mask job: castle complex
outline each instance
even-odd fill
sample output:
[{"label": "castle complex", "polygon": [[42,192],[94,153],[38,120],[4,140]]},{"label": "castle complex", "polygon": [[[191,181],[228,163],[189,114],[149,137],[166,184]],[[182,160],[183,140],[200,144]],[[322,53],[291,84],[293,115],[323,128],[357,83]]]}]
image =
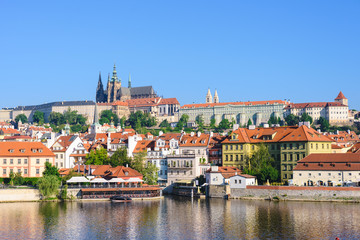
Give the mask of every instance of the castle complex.
[{"label": "castle complex", "polygon": [[147,98],[151,98],[158,97],[154,90],[151,86],[136,87],[132,88],[131,83],[131,78],[129,74],[128,87],[123,87],[121,82],[121,78],[118,78],[116,70],[116,66],[114,65],[112,76],[111,79],[109,73],[108,78],[107,87],[105,91],[103,86],[101,78],[101,74],[99,74],[99,78],[96,93],[96,102],[99,103],[105,103],[103,102],[111,103],[119,100],[124,101],[131,99]]}]

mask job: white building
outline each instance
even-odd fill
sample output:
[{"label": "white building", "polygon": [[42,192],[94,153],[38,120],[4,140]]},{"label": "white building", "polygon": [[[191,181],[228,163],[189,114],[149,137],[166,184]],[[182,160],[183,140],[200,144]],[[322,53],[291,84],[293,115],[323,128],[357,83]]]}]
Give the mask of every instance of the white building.
[{"label": "white building", "polygon": [[359,185],[360,181],[360,154],[354,153],[329,153],[325,154],[311,154],[299,161],[297,165],[294,169],[293,180],[293,185],[304,186],[312,186],[316,185],[321,186],[354,185]]}]

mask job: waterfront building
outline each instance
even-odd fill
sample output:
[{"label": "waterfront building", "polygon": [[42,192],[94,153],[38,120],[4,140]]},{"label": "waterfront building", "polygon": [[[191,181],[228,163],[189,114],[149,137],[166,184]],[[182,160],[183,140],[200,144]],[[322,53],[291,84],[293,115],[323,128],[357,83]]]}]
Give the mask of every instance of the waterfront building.
[{"label": "waterfront building", "polygon": [[206,183],[210,185],[222,185],[229,184],[229,178],[235,175],[241,174],[241,170],[235,167],[225,167],[215,166],[211,166],[206,172],[205,176],[206,180]]},{"label": "waterfront building", "polygon": [[219,134],[216,134],[210,133],[211,136],[208,148],[209,156],[209,163],[213,165],[222,166],[222,143],[226,138],[226,136],[223,136]]},{"label": "waterfront building", "polygon": [[55,166],[55,155],[45,146],[39,142],[0,142],[0,173],[2,177],[8,177],[11,172],[17,173],[21,173],[22,177],[41,177],[43,172],[45,168],[45,163],[48,162]]},{"label": "waterfront building", "polygon": [[179,110],[179,118],[185,114],[189,116],[189,122],[195,122],[198,117],[202,117],[205,124],[210,124],[211,119],[215,119],[215,123],[218,124],[224,119],[234,122],[243,126],[248,123],[249,119],[257,126],[264,123],[267,123],[270,117],[273,116],[277,118],[283,119],[284,108],[289,102],[279,100],[259,101],[237,102],[225,102],[221,103],[218,96],[217,91],[214,97],[215,101],[213,103],[213,99],[211,96],[210,90],[209,89],[206,98],[206,103],[198,104],[187,104],[182,106]]},{"label": "waterfront building", "polygon": [[115,64],[114,64],[112,76],[108,75],[108,80],[106,90],[104,88],[101,78],[101,74],[99,74],[99,78],[97,87],[96,92],[96,102],[104,103],[105,102],[110,103],[114,102],[118,100],[123,101],[131,99],[146,98],[152,98],[157,97],[157,95],[152,87],[153,86],[136,87],[132,87],[131,81],[131,77],[129,75],[128,83],[128,87],[123,87],[122,85],[121,78],[118,78]]},{"label": "waterfront building", "polygon": [[86,155],[88,152],[79,136],[77,135],[71,135],[67,136],[59,136],[55,142],[51,147],[51,151],[55,154],[55,166],[59,168],[73,168],[77,164],[83,164],[85,160]]},{"label": "waterfront building", "polygon": [[287,181],[288,179],[292,179],[293,175],[292,171],[297,162],[311,153],[331,153],[331,143],[334,141],[328,137],[323,135],[306,125],[302,125],[298,127],[282,127],[260,128],[255,128],[253,125],[248,128],[239,128],[231,132],[229,136],[222,142],[223,166],[232,166],[237,167],[242,170],[246,165],[246,158],[251,156],[261,143],[265,144],[268,148],[270,154],[275,159],[276,167],[280,171],[282,181]]},{"label": "waterfront building", "polygon": [[196,133],[193,132],[189,134],[183,134],[180,139],[179,146],[179,154],[173,154],[167,155],[168,163],[168,185],[181,181],[190,182],[200,175],[205,175],[205,171],[211,166],[208,162],[208,147],[210,140],[210,134],[205,134],[200,132]]},{"label": "waterfront building", "polygon": [[294,173],[293,184],[300,186],[311,186],[315,185],[322,186],[354,185],[358,186],[360,183],[360,154],[348,153],[331,153],[327,154],[311,154],[298,162],[297,166],[294,169]]},{"label": "waterfront building", "polygon": [[288,116],[288,115],[292,114],[300,117],[304,112],[311,116],[314,121],[317,121],[321,117],[325,118],[332,125],[349,125],[349,114],[348,99],[344,95],[340,90],[340,92],[333,102],[321,102],[299,103],[289,103],[285,108],[284,117]]}]

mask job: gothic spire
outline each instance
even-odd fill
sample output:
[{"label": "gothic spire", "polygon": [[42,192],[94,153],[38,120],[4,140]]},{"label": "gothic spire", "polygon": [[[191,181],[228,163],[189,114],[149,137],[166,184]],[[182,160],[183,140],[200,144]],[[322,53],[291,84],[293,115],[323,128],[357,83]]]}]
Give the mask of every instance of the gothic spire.
[{"label": "gothic spire", "polygon": [[95,102],[94,118],[94,123],[92,124],[99,124],[99,119],[97,105]]},{"label": "gothic spire", "polygon": [[210,88],[208,88],[208,91],[206,97],[206,103],[213,103],[212,96],[210,90]]},{"label": "gothic spire", "polygon": [[112,78],[111,77],[112,82],[119,81],[117,75],[116,66],[114,63]]},{"label": "gothic spire", "polygon": [[219,97],[216,89],[215,88],[214,99],[214,103],[219,103]]},{"label": "gothic spire", "polygon": [[96,91],[96,102],[103,102],[105,101],[104,96],[104,89],[101,78],[101,72],[99,72],[99,76],[98,83]]},{"label": "gothic spire", "polygon": [[130,89],[131,87],[131,76],[129,72],[128,88]]}]

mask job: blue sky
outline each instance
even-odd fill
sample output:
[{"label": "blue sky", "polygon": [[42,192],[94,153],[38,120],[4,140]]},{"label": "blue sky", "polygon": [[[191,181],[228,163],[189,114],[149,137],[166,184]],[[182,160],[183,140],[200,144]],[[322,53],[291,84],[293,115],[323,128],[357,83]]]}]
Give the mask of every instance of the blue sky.
[{"label": "blue sky", "polygon": [[162,1],[14,1],[0,0],[0,74],[1,84],[0,107],[10,107],[66,100],[94,100],[99,71],[101,71],[104,85],[114,63],[125,86],[130,72],[133,86],[152,85],[159,95],[166,97],[175,97],[183,104],[204,102],[207,88],[211,88],[212,94],[217,88],[221,102],[236,101],[289,99],[293,102],[332,101],[341,89],[349,101],[350,108],[360,109],[360,96],[358,88],[360,79],[360,1]]}]

